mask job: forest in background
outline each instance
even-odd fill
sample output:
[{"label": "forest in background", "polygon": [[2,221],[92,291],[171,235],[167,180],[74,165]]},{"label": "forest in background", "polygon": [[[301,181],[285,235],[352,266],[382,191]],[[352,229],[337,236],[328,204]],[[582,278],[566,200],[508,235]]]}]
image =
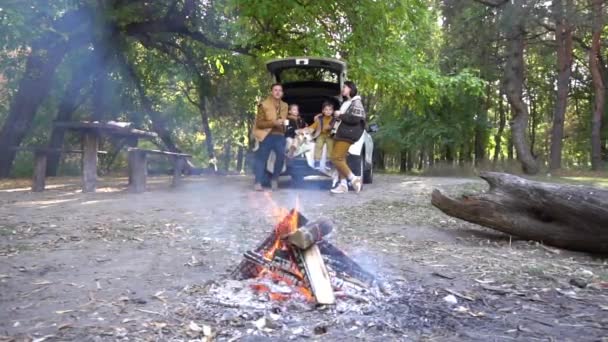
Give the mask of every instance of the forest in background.
[{"label": "forest in background", "polygon": [[[238,172],[244,170],[256,104],[267,93],[271,80],[263,64],[270,58],[294,56],[319,56],[339,58],[347,62],[349,78],[358,84],[371,121],[380,124],[376,135],[375,168],[382,170],[407,172],[441,167],[499,169],[533,174],[562,169],[603,170],[608,160],[608,132],[607,113],[608,49],[607,6],[603,0],[446,0],[328,1],[302,0],[268,1],[226,0],[213,1],[191,0],[154,1],[144,0],[4,0],[0,6],[0,177],[31,175],[32,155],[14,151],[11,146],[79,146],[78,138],[52,126],[54,121],[85,120],[120,120],[157,133],[159,148],[193,153],[195,165]],[[100,159],[105,174],[125,167],[125,156],[118,153],[124,146],[124,141],[106,141],[102,149],[110,152]],[[79,160],[57,155],[48,157],[47,175],[73,175]]]}]

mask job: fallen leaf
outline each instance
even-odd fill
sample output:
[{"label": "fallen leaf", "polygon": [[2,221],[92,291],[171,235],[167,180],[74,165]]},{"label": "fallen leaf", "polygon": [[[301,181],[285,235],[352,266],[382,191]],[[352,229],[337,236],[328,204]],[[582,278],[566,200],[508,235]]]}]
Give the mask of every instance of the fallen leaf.
[{"label": "fallen leaf", "polygon": [[53,282],[46,280],[41,280],[39,281],[31,283],[34,285],[48,285],[53,283]]},{"label": "fallen leaf", "polygon": [[163,322],[152,322],[151,324],[154,328],[159,329],[165,328],[167,325],[167,323]]},{"label": "fallen leaf", "polygon": [[70,310],[60,310],[54,312],[57,314],[63,314],[73,312],[77,310],[68,309]]},{"label": "fallen leaf", "polygon": [[188,326],[190,330],[197,332],[200,332],[204,329],[197,324],[193,321],[191,321]]}]

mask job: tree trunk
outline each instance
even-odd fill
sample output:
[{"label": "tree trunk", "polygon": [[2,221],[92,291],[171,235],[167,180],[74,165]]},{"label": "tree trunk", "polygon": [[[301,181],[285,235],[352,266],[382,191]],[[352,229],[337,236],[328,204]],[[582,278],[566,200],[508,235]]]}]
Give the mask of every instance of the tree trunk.
[{"label": "tree trunk", "polygon": [[536,132],[537,121],[536,98],[535,99],[531,92],[529,96],[529,97],[531,113],[530,118],[530,125],[529,129],[530,135],[529,139],[530,143],[530,152],[534,157],[535,155]]},{"label": "tree trunk", "polygon": [[206,109],[206,99],[201,96],[199,100],[199,111],[201,116],[201,120],[203,131],[205,135],[205,144],[209,161],[210,166],[217,172],[217,162],[215,153],[214,148],[214,142],[212,133],[209,122],[209,118]]},{"label": "tree trunk", "polygon": [[549,166],[550,170],[556,170],[561,168],[564,123],[567,104],[570,78],[573,59],[573,40],[572,27],[568,20],[568,15],[572,7],[572,0],[566,0],[566,10],[564,10],[564,0],[554,0],[553,5],[556,16],[556,31],[555,36],[557,47],[557,89],[551,134],[550,157]]},{"label": "tree trunk", "polygon": [[488,136],[487,132],[488,126],[488,112],[491,106],[491,91],[492,89],[490,83],[486,87],[486,93],[485,100],[481,106],[480,114],[476,121],[475,131],[474,152],[474,162],[477,167],[482,164],[486,157],[485,153],[485,149],[487,144]]},{"label": "tree trunk", "polygon": [[232,158],[231,153],[231,146],[230,142],[226,142],[224,145],[224,169],[225,171],[229,171],[231,158]]},{"label": "tree trunk", "polygon": [[603,17],[603,0],[592,0],[593,14],[593,21],[591,49],[589,51],[589,63],[594,89],[594,111],[592,116],[591,151],[591,162],[593,170],[599,170],[602,164],[601,151],[601,134],[602,118],[604,110],[605,100],[605,90],[600,68],[601,39],[601,35],[604,26]]},{"label": "tree trunk", "polygon": [[414,166],[414,151],[413,153],[411,149],[407,151],[406,160],[406,172],[411,172]]},{"label": "tree trunk", "polygon": [[[134,84],[140,99],[140,104],[143,110],[149,117],[152,124],[152,130],[157,133],[165,148],[171,152],[177,153],[181,153],[181,150],[177,147],[173,141],[171,133],[167,128],[166,119],[163,118],[162,114],[154,110],[151,100],[146,95],[145,90],[140,80],[134,67],[129,63],[127,58],[123,54],[118,54],[117,57],[121,66]],[[187,174],[192,166],[190,162],[186,162],[186,172]]]},{"label": "tree trunk", "polygon": [[526,135],[526,129],[528,124],[529,114],[527,106],[523,100],[524,69],[525,67],[524,57],[525,43],[525,17],[524,0],[514,0],[506,3],[505,8],[511,18],[516,21],[509,28],[507,32],[506,59],[506,63],[504,73],[504,80],[505,92],[513,111],[513,119],[511,123],[512,136],[515,149],[517,153],[517,158],[521,163],[523,170],[526,174],[535,174],[539,172],[539,167],[537,162],[531,153]]},{"label": "tree trunk", "polygon": [[[88,71],[91,67],[87,64],[84,65],[75,70],[59,104],[57,114],[55,121],[70,121],[74,113],[81,103],[82,97],[81,90],[89,79],[90,75]],[[61,149],[63,145],[65,133],[65,128],[59,127],[53,127],[49,140],[48,148],[53,149]],[[61,154],[57,152],[49,152],[47,158],[46,176],[52,177],[57,175]]]},{"label": "tree trunk", "polygon": [[0,132],[0,178],[9,176],[15,156],[16,151],[10,148],[19,146],[30,128],[39,106],[49,93],[55,70],[68,50],[68,43],[62,39],[55,38],[53,34],[43,38],[32,46],[32,51],[27,60],[24,74],[20,81],[18,90],[11,102],[8,116]]},{"label": "tree trunk", "polygon": [[243,171],[243,167],[245,154],[245,149],[241,142],[238,147],[237,152],[236,171],[237,173],[241,173]]},{"label": "tree trunk", "polygon": [[373,157],[374,161],[374,168],[381,171],[385,171],[386,167],[385,162],[385,152],[375,144],[374,149]]},{"label": "tree trunk", "polygon": [[513,137],[512,132],[510,129],[509,134],[507,140],[507,159],[510,161],[514,160],[514,154]]},{"label": "tree trunk", "polygon": [[408,158],[409,152],[405,150],[400,152],[400,172],[402,173],[406,173],[408,170]]},{"label": "tree trunk", "polygon": [[100,71],[97,75],[94,81],[92,93],[92,110],[91,121],[101,121],[107,116],[108,112],[108,107],[106,99],[107,85],[108,80],[105,68],[105,66],[102,66]]},{"label": "tree trunk", "polygon": [[495,164],[498,162],[501,151],[501,147],[502,135],[503,135],[506,122],[506,116],[503,98],[502,93],[499,96],[499,107],[498,105],[499,123],[497,132],[494,138],[495,144],[493,162]]},{"label": "tree trunk", "polygon": [[445,157],[445,158],[450,167],[451,166],[452,166],[454,162],[454,150],[453,145],[449,144],[446,146]]},{"label": "tree trunk", "polygon": [[608,190],[582,186],[566,185],[530,181],[513,175],[481,172],[481,177],[489,183],[490,191],[478,195],[464,196],[458,201],[445,196],[437,189],[433,192],[431,201],[433,205],[449,215],[509,234],[563,248],[598,253],[608,253]]}]

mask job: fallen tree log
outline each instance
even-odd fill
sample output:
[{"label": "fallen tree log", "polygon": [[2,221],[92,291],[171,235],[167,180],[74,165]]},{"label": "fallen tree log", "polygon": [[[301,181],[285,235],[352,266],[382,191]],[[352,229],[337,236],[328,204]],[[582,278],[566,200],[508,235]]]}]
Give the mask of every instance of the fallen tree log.
[{"label": "fallen tree log", "polygon": [[433,190],[431,203],[436,207],[448,215],[497,230],[508,234],[562,248],[597,253],[608,253],[608,190],[584,186],[556,184],[533,181],[504,173],[482,172],[479,176],[489,183],[490,187],[489,192],[475,195],[466,195],[459,199],[453,199],[444,195],[438,190]]}]

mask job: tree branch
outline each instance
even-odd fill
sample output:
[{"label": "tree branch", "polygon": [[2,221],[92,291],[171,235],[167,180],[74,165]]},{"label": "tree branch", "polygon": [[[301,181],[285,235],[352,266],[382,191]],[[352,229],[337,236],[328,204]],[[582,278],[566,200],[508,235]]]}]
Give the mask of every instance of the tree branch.
[{"label": "tree branch", "polygon": [[190,31],[186,25],[185,18],[173,17],[175,18],[165,18],[157,20],[153,20],[128,24],[124,29],[124,31],[127,35],[136,37],[141,40],[149,40],[150,34],[159,33],[173,33],[185,36],[211,47],[232,51],[247,55],[253,56],[251,50],[256,47],[245,48],[233,46],[231,44],[212,40],[200,31]]}]

